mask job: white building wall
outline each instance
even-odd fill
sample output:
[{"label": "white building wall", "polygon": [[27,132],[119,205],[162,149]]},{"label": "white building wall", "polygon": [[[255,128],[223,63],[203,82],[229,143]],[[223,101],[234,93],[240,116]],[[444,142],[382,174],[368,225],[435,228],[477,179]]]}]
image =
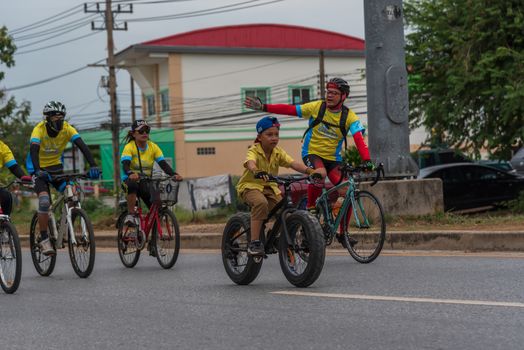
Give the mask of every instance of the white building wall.
[{"label": "white building wall", "polygon": [[[229,140],[253,138],[255,122],[260,118],[260,114],[241,116],[234,115],[243,112],[241,93],[243,88],[270,87],[270,103],[291,103],[289,92],[289,85],[311,85],[313,89],[312,99],[320,98],[318,82],[319,61],[315,57],[279,56],[199,55],[184,54],[182,58],[184,109],[184,119],[187,121],[223,115],[228,115],[229,120],[234,119],[235,123],[227,123],[227,126],[218,126],[217,123],[223,123],[227,119],[201,121],[199,128],[187,128],[186,133],[186,141],[211,140]],[[364,105],[361,99],[352,103],[351,97],[348,105],[351,109],[353,105],[365,113],[365,80],[362,80],[361,71],[365,65],[364,58],[337,58],[325,57],[325,72],[330,76],[338,75],[348,79],[355,88],[352,94],[364,95]],[[306,127],[306,121],[291,117],[280,117],[282,137],[301,137]],[[361,115],[365,121],[365,116]]]}]

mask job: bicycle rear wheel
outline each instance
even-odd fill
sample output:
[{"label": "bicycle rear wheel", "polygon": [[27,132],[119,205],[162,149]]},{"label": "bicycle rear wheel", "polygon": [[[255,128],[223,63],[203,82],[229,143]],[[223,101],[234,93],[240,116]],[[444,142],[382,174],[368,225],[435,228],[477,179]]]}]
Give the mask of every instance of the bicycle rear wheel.
[{"label": "bicycle rear wheel", "polygon": [[170,269],[175,264],[179,253],[180,245],[180,233],[178,224],[175,216],[173,212],[166,207],[159,212],[159,217],[162,234],[158,231],[156,225],[154,225],[153,232],[154,244],[157,261],[163,269]]},{"label": "bicycle rear wheel", "polygon": [[247,247],[250,240],[250,213],[237,213],[229,219],[224,229],[221,248],[222,252],[222,259],[226,272],[232,281],[240,285],[246,285],[251,283],[259,274],[262,264],[262,259],[257,263],[252,256],[248,254]]},{"label": "bicycle rear wheel", "polygon": [[286,217],[286,225],[290,241],[287,240],[283,231],[281,231],[279,240],[280,244],[279,255],[280,265],[285,276],[289,282],[297,287],[307,287],[316,281],[322,270],[325,259],[325,245],[322,230],[318,221],[313,215],[305,211],[297,211]]},{"label": "bicycle rear wheel", "polygon": [[359,191],[355,193],[355,207],[350,207],[342,219],[341,224],[343,229],[346,246],[351,256],[360,263],[369,263],[375,260],[379,255],[382,249],[385,239],[386,231],[386,225],[383,208],[378,199],[371,193],[367,191]]},{"label": "bicycle rear wheel", "polygon": [[[39,226],[38,223],[38,213],[35,212],[32,219],[30,229],[30,250],[33,263],[37,272],[42,276],[49,276],[53,271],[55,266],[56,260],[56,254],[48,256],[42,254],[40,246],[41,239]],[[52,230],[51,226],[51,222],[49,220],[48,225],[48,234],[51,235]],[[55,243],[54,239],[51,239],[51,242],[56,251]]]},{"label": "bicycle rear wheel", "polygon": [[[71,216],[73,232],[69,232],[68,246],[71,263],[76,274],[81,278],[87,278],[91,273],[94,268],[96,249],[94,234],[92,224],[87,214],[84,210],[75,207],[72,211]],[[73,244],[71,237],[73,234],[77,244]]]},{"label": "bicycle rear wheel", "polygon": [[16,229],[10,222],[6,221],[0,223],[0,287],[8,294],[12,294],[18,289],[21,277],[22,269],[22,260],[20,242]]},{"label": "bicycle rear wheel", "polygon": [[117,245],[120,259],[124,266],[128,268],[133,268],[137,263],[140,257],[140,244],[138,240],[139,234],[138,236],[139,228],[137,227],[129,227],[126,225],[124,225],[124,220],[127,214],[127,211],[124,211],[119,217],[117,223],[118,234],[117,235]]}]

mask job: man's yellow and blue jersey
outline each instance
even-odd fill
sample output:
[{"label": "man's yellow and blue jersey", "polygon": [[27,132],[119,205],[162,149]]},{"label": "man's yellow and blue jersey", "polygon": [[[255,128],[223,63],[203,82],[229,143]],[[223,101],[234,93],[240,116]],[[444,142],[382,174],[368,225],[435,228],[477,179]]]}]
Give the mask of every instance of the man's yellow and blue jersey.
[{"label": "man's yellow and blue jersey", "polygon": [[[146,147],[144,149],[140,149],[134,140],[126,144],[121,155],[121,162],[126,161],[126,160],[131,162],[130,169],[132,172],[139,173],[141,172],[140,165],[141,164],[143,173],[151,177],[153,168],[154,162],[159,162],[165,159],[161,150],[158,145],[151,141],[147,141]],[[122,177],[123,181],[129,177],[123,173]],[[138,156],[138,149],[140,153],[140,162]]]},{"label": "man's yellow and blue jersey", "polygon": [[4,166],[8,168],[16,164],[17,164],[17,162],[14,158],[13,154],[9,147],[4,143],[0,140],[0,169]]},{"label": "man's yellow and blue jersey", "polygon": [[[323,121],[332,125],[321,123],[307,132],[304,138],[302,149],[302,157],[312,154],[317,155],[326,160],[338,161],[342,161],[341,152],[344,137],[339,126],[342,112],[332,113],[326,108]],[[316,119],[319,113],[322,101],[318,100],[300,105],[296,105],[296,111],[298,116],[305,119],[309,119],[309,126]],[[362,125],[359,119],[353,111],[349,110],[346,123],[346,130],[353,135],[359,131],[364,133],[365,129]]]},{"label": "man's yellow and blue jersey", "polygon": [[[43,168],[55,165],[62,165],[62,159],[63,153],[68,143],[80,138],[80,136],[76,130],[68,122],[64,121],[63,127],[56,137],[50,137],[47,132],[45,122],[44,120],[35,126],[31,135],[30,143],[35,143],[40,145],[39,154],[39,164],[41,168]],[[33,173],[34,169],[30,155],[28,154],[26,162],[26,166],[29,173]]]}]

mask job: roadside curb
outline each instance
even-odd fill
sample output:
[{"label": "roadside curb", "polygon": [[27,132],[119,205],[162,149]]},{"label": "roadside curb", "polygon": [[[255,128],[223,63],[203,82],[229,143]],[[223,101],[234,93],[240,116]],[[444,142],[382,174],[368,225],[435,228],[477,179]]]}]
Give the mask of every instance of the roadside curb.
[{"label": "roadside curb", "polygon": [[[411,232],[388,232],[384,246],[384,249],[393,250],[437,250],[460,251],[505,251],[520,252],[524,251],[524,231],[495,231],[489,232],[467,231],[434,231],[428,232],[415,231]],[[220,249],[221,245],[222,233],[214,232],[216,233],[181,233],[181,249]],[[95,231],[96,243],[99,248],[116,248],[116,232],[106,231]],[[23,248],[28,246],[28,236],[24,234],[21,238]],[[340,245],[335,242],[328,247],[330,249],[341,249]]]}]

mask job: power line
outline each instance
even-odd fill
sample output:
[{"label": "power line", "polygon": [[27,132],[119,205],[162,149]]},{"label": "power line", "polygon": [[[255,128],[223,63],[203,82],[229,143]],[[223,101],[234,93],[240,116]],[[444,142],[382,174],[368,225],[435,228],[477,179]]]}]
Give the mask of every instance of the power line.
[{"label": "power line", "polygon": [[[21,89],[38,85],[46,83],[78,72],[88,68],[87,64],[86,66],[81,67],[52,77],[26,84],[8,88],[5,89],[5,91],[13,91]],[[96,64],[101,62],[105,59],[102,59],[96,62],[94,63]]]},{"label": "power line", "polygon": [[38,51],[44,50],[55,47],[59,46],[72,42],[80,40],[84,38],[92,36],[96,34],[99,34],[101,32],[90,32],[90,33],[77,37],[64,41],[50,45],[29,50],[17,52],[14,54],[19,55],[21,55]]},{"label": "power line", "polygon": [[[24,32],[31,29],[34,29],[34,27],[43,26],[45,22],[55,21],[59,18],[61,19],[60,15],[68,16],[73,15],[68,12],[70,12],[77,8],[81,6],[82,5],[77,5],[65,11],[64,11],[46,18],[38,21],[31,24],[20,27],[10,31],[11,34],[14,34]],[[83,10],[81,9],[77,11],[73,13],[81,12]]]}]

